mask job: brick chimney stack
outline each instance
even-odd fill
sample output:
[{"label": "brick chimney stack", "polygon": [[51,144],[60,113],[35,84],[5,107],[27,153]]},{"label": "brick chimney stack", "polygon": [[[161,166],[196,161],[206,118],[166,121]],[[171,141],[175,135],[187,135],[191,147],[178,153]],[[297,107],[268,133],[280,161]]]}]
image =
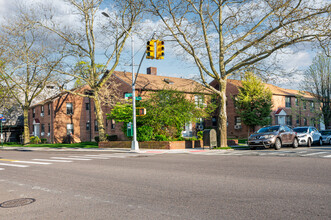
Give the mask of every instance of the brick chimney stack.
[{"label": "brick chimney stack", "polygon": [[157,68],[155,67],[148,67],[147,70],[147,74],[152,75],[157,75]]}]

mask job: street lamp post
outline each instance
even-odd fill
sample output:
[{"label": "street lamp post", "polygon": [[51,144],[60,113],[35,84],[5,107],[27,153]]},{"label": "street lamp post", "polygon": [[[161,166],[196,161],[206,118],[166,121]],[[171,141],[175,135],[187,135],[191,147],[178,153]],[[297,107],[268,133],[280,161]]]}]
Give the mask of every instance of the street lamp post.
[{"label": "street lamp post", "polygon": [[[134,151],[139,151],[139,145],[137,139],[136,119],[136,112],[135,87],[135,83],[134,64],[134,38],[132,34],[130,34],[124,26],[115,20],[112,21],[114,21],[130,36],[131,40],[131,48],[132,66],[132,99],[133,117],[133,139],[131,145],[131,150]],[[102,12],[102,16],[103,15],[108,18],[111,19],[111,18],[106,12]]]}]

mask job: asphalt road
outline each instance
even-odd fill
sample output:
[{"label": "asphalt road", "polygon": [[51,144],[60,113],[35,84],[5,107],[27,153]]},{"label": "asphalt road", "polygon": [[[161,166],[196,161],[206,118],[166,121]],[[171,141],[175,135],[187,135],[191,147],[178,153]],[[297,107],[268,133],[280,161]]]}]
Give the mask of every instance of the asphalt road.
[{"label": "asphalt road", "polygon": [[[139,219],[331,219],[331,177],[330,172],[331,160],[319,157],[284,157],[229,155],[171,154],[150,154],[83,152],[59,152],[53,151],[43,152],[0,151],[0,183],[0,219]],[[18,207],[6,208],[8,201],[22,198],[34,198],[34,203],[23,206],[13,201],[12,205]],[[4,164],[26,165],[26,167],[9,166]]]}]

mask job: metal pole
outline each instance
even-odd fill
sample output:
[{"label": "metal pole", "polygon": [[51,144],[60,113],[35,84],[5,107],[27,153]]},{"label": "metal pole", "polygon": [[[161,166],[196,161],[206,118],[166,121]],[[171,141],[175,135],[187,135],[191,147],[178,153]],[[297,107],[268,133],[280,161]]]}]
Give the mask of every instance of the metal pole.
[{"label": "metal pole", "polygon": [[3,139],[2,126],[2,118],[0,122],[1,124],[1,144],[3,148]]},{"label": "metal pole", "polygon": [[139,151],[139,145],[137,141],[137,137],[136,132],[137,132],[136,125],[136,110],[135,93],[135,82],[134,65],[134,38],[131,34],[131,43],[132,61],[132,97],[133,121],[133,138],[131,148],[132,151]]}]

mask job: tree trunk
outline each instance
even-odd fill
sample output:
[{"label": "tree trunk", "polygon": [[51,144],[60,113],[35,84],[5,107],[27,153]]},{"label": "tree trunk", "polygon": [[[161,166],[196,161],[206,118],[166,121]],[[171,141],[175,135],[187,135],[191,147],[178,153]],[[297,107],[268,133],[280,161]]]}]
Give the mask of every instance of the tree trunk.
[{"label": "tree trunk", "polygon": [[96,119],[98,124],[99,140],[100,141],[106,141],[106,135],[104,126],[103,121],[103,111],[101,105],[100,98],[99,100],[99,96],[96,91],[93,99],[94,99],[96,114]]},{"label": "tree trunk", "polygon": [[226,80],[221,79],[220,81],[220,85],[219,92],[220,90],[219,97],[219,104],[220,102],[218,113],[218,138],[219,140],[218,141],[219,147],[227,147],[227,121],[226,102],[226,84],[227,80],[225,79]]},{"label": "tree trunk", "polygon": [[24,145],[28,145],[30,142],[30,133],[29,129],[28,116],[29,108],[27,106],[23,106],[23,110],[24,122],[24,142],[23,140]]}]

